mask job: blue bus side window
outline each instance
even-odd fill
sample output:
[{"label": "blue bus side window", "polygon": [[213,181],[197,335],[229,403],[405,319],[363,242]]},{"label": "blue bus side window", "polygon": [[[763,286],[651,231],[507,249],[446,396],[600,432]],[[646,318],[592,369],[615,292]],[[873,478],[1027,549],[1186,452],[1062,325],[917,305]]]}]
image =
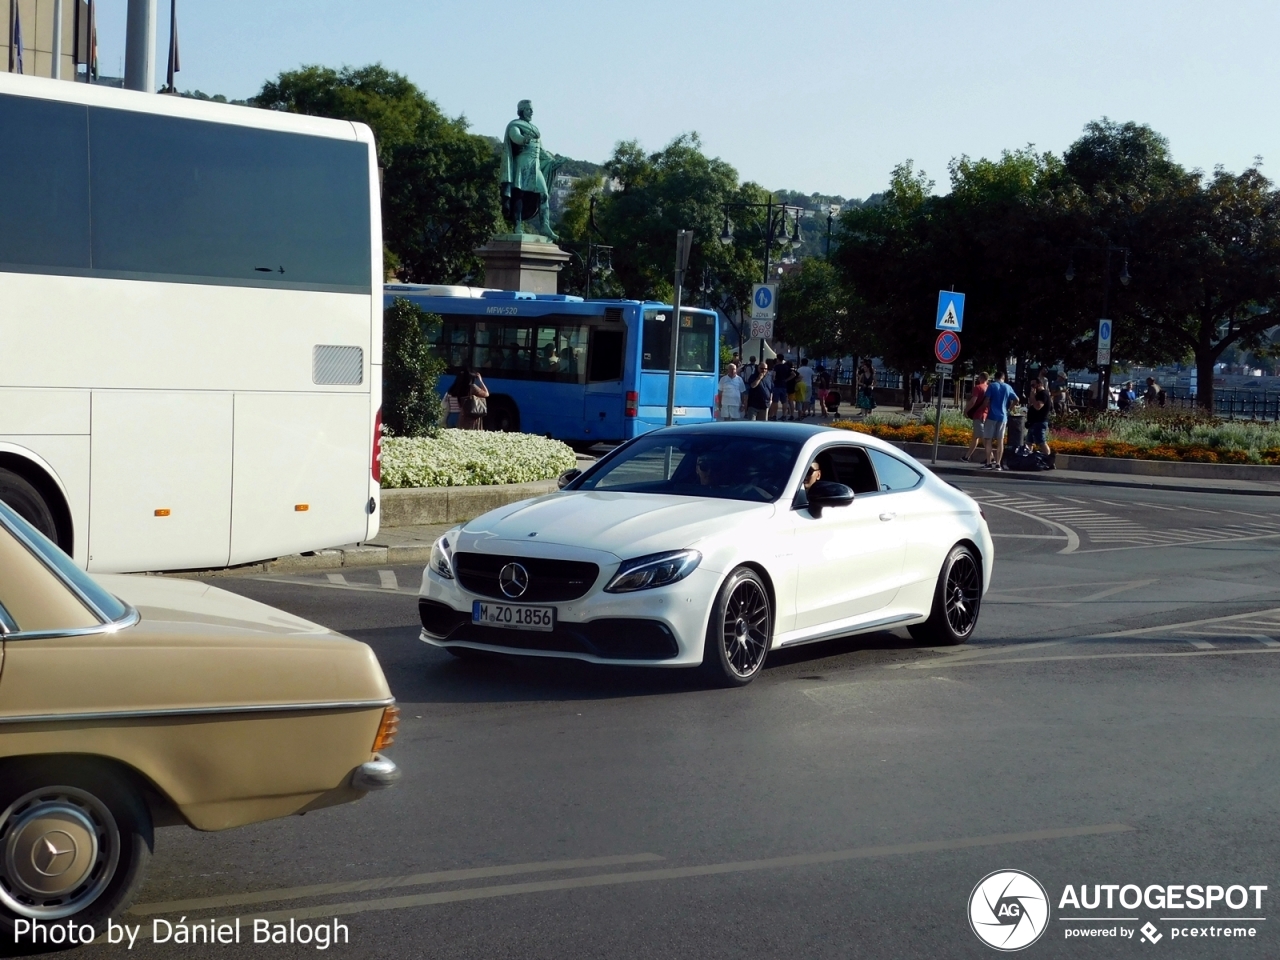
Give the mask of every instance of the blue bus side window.
[{"label": "blue bus side window", "polygon": [[623,330],[609,329],[596,327],[592,329],[590,349],[588,353],[589,361],[588,382],[618,381],[622,379],[624,370],[624,355],[625,334]]}]

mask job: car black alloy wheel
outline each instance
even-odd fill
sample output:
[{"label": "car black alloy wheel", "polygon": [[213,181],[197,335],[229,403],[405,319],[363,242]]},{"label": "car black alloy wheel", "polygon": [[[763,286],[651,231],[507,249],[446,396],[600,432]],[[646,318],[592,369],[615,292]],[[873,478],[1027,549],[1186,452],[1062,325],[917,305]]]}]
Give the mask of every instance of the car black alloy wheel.
[{"label": "car black alloy wheel", "polygon": [[746,566],[733,571],[721,588],[708,629],[703,662],[704,670],[715,683],[725,686],[742,686],[752,681],[761,669],[771,646],[773,617],[767,589],[757,573]]},{"label": "car black alloy wheel", "polygon": [[54,767],[36,758],[0,768],[0,910],[0,936],[11,942],[17,919],[97,925],[123,911],[141,886],[154,841],[150,812],[138,794],[122,777],[92,761],[74,761]]},{"label": "car black alloy wheel", "polygon": [[957,544],[948,554],[942,566],[937,583],[929,620],[907,627],[913,638],[919,642],[932,645],[953,645],[964,643],[975,629],[980,611],[982,588],[982,570],[979,559],[970,547]]},{"label": "car black alloy wheel", "polygon": [[967,637],[976,625],[981,595],[981,575],[974,556],[966,550],[955,557],[948,570],[945,588],[945,611],[948,625],[956,637]]}]

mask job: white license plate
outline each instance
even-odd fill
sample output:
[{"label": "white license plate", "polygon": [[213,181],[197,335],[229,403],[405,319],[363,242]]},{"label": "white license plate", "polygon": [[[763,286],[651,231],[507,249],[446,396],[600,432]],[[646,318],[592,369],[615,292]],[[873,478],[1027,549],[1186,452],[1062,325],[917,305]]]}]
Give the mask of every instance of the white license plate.
[{"label": "white license plate", "polygon": [[673,407],[673,416],[687,416],[687,408],[683,407]]},{"label": "white license plate", "polygon": [[549,632],[554,629],[555,615],[555,607],[523,606],[473,601],[472,623],[512,629]]}]

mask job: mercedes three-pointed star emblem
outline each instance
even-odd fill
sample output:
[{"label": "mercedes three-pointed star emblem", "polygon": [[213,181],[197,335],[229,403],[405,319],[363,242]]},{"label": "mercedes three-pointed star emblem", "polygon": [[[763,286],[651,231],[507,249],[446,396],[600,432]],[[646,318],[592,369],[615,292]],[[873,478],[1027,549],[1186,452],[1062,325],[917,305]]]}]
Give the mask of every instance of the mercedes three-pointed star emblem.
[{"label": "mercedes three-pointed star emblem", "polygon": [[33,865],[38,872],[47,877],[56,877],[66,872],[75,861],[77,848],[73,837],[61,830],[52,830],[34,844],[31,855]]},{"label": "mercedes three-pointed star emblem", "polygon": [[514,599],[521,597],[528,589],[530,578],[526,568],[519,563],[512,562],[505,565],[499,573],[499,586],[503,594],[509,598]]}]

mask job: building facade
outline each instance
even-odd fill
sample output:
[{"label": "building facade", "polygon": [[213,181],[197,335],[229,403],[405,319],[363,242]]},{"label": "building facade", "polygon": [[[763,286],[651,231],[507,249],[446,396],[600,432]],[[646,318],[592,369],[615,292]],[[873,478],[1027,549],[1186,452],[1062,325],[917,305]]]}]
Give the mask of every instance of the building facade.
[{"label": "building facade", "polygon": [[[22,58],[22,73],[49,78],[54,76],[53,63],[56,0],[0,0],[0,9],[5,10],[7,27],[4,32],[3,47],[0,57],[6,71],[17,71],[14,40],[20,26]],[[76,21],[77,12],[87,22],[87,5],[81,0],[61,0],[61,35],[60,78],[71,81],[77,78],[75,61]]]}]

